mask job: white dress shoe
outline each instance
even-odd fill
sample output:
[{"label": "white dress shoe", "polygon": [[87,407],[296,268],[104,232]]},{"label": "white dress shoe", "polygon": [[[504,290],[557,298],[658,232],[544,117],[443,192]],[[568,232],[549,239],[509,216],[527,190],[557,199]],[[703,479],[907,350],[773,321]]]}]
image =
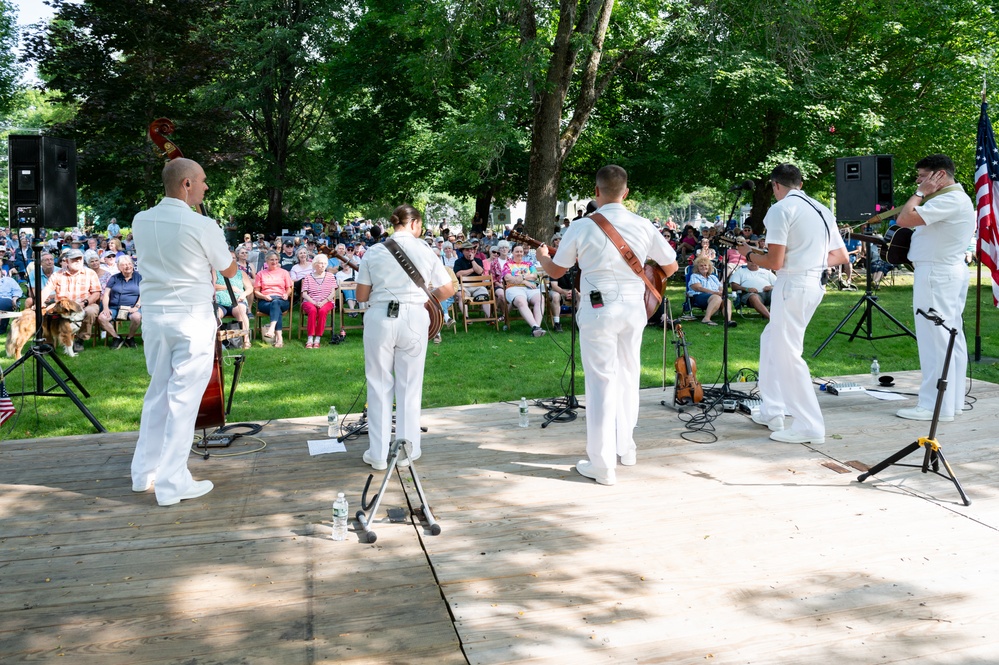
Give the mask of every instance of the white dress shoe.
[{"label": "white dress shoe", "polygon": [[378,461],[373,458],[369,455],[369,451],[365,451],[362,456],[362,459],[365,463],[370,465],[374,470],[378,471],[387,470],[387,461]]},{"label": "white dress shoe", "polygon": [[[917,406],[915,407],[901,409],[896,412],[897,416],[905,419],[921,421],[931,421],[934,412]],[[950,422],[954,419],[953,415],[949,416],[940,415],[939,421],[944,422]]]},{"label": "white dress shoe", "polygon": [[154,479],[150,479],[143,484],[133,481],[132,487],[132,491],[138,493],[146,492],[153,487],[154,483]]},{"label": "white dress shoe", "polygon": [[781,415],[776,416],[768,420],[758,413],[751,415],[753,422],[763,426],[768,427],[771,431],[776,432],[784,430],[784,417]]},{"label": "white dress shoe", "polygon": [[633,466],[637,464],[637,448],[632,450],[626,454],[620,455],[620,462],[622,466]]},{"label": "white dress shoe", "polygon": [[169,506],[174,505],[183,500],[193,499],[203,496],[211,491],[214,487],[212,481],[208,480],[194,481],[189,488],[178,496],[167,500],[158,500],[159,506]]},{"label": "white dress shoe", "polygon": [[592,463],[586,460],[580,460],[575,466],[576,471],[582,476],[593,479],[598,483],[604,485],[614,485],[616,481],[616,473],[612,470],[605,471],[601,473],[594,469]]},{"label": "white dress shoe", "polygon": [[790,430],[776,431],[771,433],[770,438],[772,440],[788,443],[807,443],[820,444],[824,443],[824,436],[815,436],[797,432]]}]

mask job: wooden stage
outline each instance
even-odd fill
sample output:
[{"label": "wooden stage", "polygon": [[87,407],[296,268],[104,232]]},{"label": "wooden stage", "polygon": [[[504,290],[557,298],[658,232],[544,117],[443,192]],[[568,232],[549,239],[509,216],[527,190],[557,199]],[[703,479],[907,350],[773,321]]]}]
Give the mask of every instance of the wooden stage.
[{"label": "wooden stage", "polygon": [[[348,453],[310,457],[305,441],[325,438],[325,417],[268,423],[260,435],[266,449],[253,439],[235,446],[240,456],[190,460],[195,477],[213,479],[217,489],[204,498],[161,509],[150,494],[131,493],[128,469],[136,433],[0,442],[0,662],[220,665],[224,664],[399,663],[671,663],[958,664],[999,663],[999,462],[995,453],[999,385],[974,383],[974,408],[938,430],[942,448],[973,503],[965,508],[951,481],[913,468],[892,467],[861,485],[848,461],[872,465],[928,433],[928,424],[897,419],[893,411],[915,402],[880,402],[864,394],[819,395],[829,431],[824,445],[780,445],[742,414],[723,414],[715,421],[716,443],[687,442],[676,413],[659,405],[671,392],[643,390],[637,467],[619,468],[617,486],[600,487],[571,470],[584,451],[583,419],[539,429],[541,410],[532,408],[532,428],[518,429],[515,404],[491,404],[425,411],[424,457],[416,465],[444,533],[434,537],[417,524],[387,522],[385,509],[406,504],[403,483],[394,478],[382,507],[375,544],[330,541],[329,518],[336,491],[346,491],[354,515],[369,468],[360,461],[367,437],[347,442]],[[914,390],[917,374],[896,375],[898,391]],[[408,472],[403,474],[410,501],[417,502]],[[905,461],[921,464],[922,449]]]}]

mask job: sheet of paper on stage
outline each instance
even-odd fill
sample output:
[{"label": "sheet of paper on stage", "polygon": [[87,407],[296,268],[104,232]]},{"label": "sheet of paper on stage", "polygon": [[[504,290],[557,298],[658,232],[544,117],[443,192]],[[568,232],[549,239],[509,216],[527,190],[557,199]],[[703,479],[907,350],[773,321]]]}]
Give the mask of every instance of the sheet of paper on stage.
[{"label": "sheet of paper on stage", "polygon": [[328,439],[324,440],[308,440],[308,444],[310,455],[314,456],[328,453],[339,452],[346,452],[346,448],[343,442],[340,442],[335,439]]},{"label": "sheet of paper on stage", "polygon": [[869,395],[877,399],[885,401],[898,401],[908,399],[908,396],[902,395],[896,393],[883,391],[869,390],[864,391]]}]

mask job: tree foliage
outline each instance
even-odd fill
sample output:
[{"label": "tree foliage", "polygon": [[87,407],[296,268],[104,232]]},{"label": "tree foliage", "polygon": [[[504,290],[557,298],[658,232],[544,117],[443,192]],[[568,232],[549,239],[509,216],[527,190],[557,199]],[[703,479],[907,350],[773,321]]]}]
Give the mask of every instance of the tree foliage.
[{"label": "tree foliage", "polygon": [[18,43],[17,14],[13,5],[7,0],[0,0],[0,118],[4,117],[12,110],[16,96],[20,88],[20,79],[23,68],[18,64],[15,54],[15,48]]}]

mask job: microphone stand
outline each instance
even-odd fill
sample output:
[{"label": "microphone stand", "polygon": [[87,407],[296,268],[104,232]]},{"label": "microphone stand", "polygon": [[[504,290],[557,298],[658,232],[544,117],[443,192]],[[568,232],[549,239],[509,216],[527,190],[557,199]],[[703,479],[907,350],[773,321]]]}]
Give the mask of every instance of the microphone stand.
[{"label": "microphone stand", "polygon": [[[728,358],[729,320],[726,320],[723,331],[723,347],[722,370],[723,383],[720,387],[710,388],[705,388],[703,392],[706,400],[710,397],[713,401],[748,399],[750,394],[732,389],[729,379],[728,368]],[[727,307],[731,307],[729,300],[729,281],[727,255],[727,247],[721,261],[722,269],[722,308],[723,318]],[[746,189],[740,188],[740,193],[736,196],[729,214],[729,223],[734,218],[734,214]]]},{"label": "microphone stand", "polygon": [[[585,409],[578,401],[575,395],[575,384],[577,325],[578,292],[572,287],[572,316],[570,346],[570,376],[567,394],[563,397],[552,400],[541,427],[545,428],[553,422],[573,422],[576,418],[576,409]],[[570,282],[575,285],[579,269],[577,264],[575,265],[569,269]]]}]

